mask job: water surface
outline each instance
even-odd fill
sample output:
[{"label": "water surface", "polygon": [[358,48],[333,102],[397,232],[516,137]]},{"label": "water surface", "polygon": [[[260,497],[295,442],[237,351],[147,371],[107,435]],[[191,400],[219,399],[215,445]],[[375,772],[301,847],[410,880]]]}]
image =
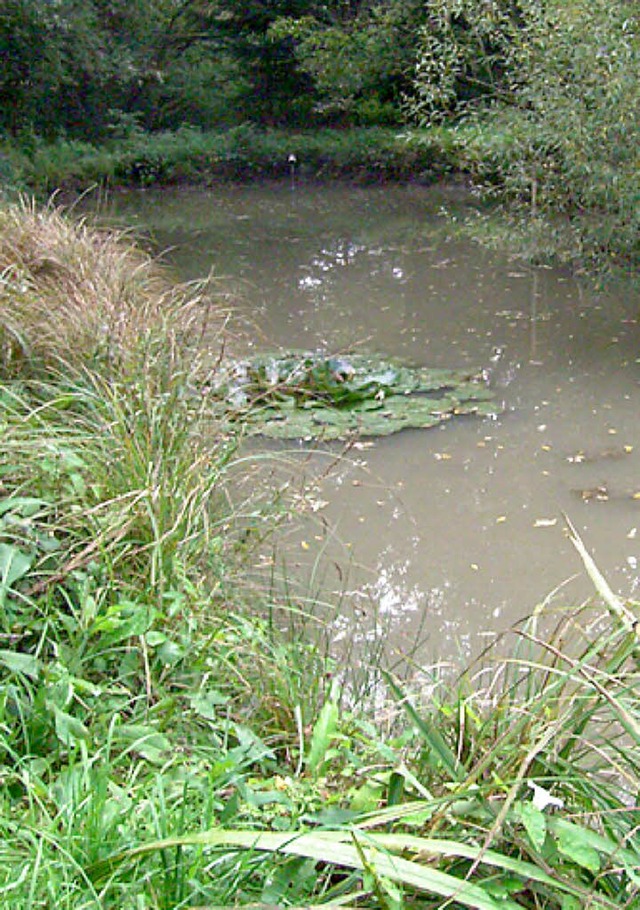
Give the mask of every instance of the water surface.
[{"label": "water surface", "polygon": [[184,279],[220,275],[240,312],[256,326],[255,346],[320,349],[331,353],[358,348],[426,366],[485,368],[504,410],[496,420],[460,419],[429,431],[409,431],[353,450],[317,490],[315,520],[290,542],[289,567],[302,571],[311,564],[331,597],[342,592],[344,612],[333,629],[337,638],[352,636],[355,616],[362,634],[375,635],[383,624],[390,649],[409,650],[423,633],[422,659],[435,660],[478,651],[487,634],[507,628],[559,587],[552,601],[559,606],[583,601],[593,590],[563,530],[563,512],[569,515],[615,589],[628,596],[636,594],[640,507],[640,420],[639,299],[621,291],[598,292],[558,269],[526,267],[505,253],[490,252],[462,236],[455,226],[477,210],[475,199],[455,188],[311,186],[269,185],[121,193],[110,202],[116,218],[148,230]]}]

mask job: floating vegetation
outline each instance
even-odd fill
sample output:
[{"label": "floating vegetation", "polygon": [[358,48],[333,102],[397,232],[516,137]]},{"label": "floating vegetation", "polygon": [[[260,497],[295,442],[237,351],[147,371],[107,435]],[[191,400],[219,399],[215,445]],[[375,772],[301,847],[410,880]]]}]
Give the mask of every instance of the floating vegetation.
[{"label": "floating vegetation", "polygon": [[213,389],[214,395],[227,408],[231,407],[244,420],[250,434],[286,439],[295,438],[333,440],[355,434],[365,436],[384,436],[409,428],[429,428],[455,416],[464,414],[493,415],[497,409],[496,402],[482,375],[463,370],[412,368],[368,355],[356,355],[329,357],[315,353],[296,351],[283,354],[263,354],[234,363],[220,378]]}]

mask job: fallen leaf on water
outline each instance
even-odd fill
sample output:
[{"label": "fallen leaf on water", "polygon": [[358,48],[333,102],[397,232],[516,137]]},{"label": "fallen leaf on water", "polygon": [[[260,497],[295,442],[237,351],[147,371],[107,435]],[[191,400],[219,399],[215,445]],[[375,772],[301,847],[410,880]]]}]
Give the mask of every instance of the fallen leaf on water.
[{"label": "fallen leaf on water", "polygon": [[544,518],[536,519],[533,526],[537,528],[547,527],[551,527],[557,525],[557,518],[549,518],[551,519]]},{"label": "fallen leaf on water", "polygon": [[580,490],[579,492],[583,501],[587,502],[591,500],[606,501],[609,499],[609,492],[605,484],[593,488]]}]

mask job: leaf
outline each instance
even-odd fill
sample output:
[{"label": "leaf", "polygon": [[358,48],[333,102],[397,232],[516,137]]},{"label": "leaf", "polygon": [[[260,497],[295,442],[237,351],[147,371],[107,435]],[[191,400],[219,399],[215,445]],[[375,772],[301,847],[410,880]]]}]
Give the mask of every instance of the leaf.
[{"label": "leaf", "polygon": [[25,576],[31,567],[33,558],[18,547],[10,544],[0,543],[0,596],[5,591],[11,588],[16,581]]},{"label": "leaf", "polygon": [[460,764],[455,754],[446,743],[437,727],[426,717],[421,717],[407,697],[389,675],[385,674],[392,691],[412,721],[417,731],[432,752],[441,762],[453,780],[462,781],[465,776],[464,769]]},{"label": "leaf", "polygon": [[384,785],[375,781],[371,781],[365,783],[354,791],[351,798],[349,806],[351,810],[358,813],[362,813],[374,811],[379,807],[384,790]]},{"label": "leaf", "polygon": [[596,851],[610,857],[618,864],[622,864],[629,868],[638,868],[638,855],[635,849],[624,847],[617,841],[595,831],[577,825],[558,816],[549,817],[547,821],[550,832],[556,837],[564,835],[579,839]]},{"label": "leaf", "polygon": [[[157,841],[122,853],[92,865],[88,871],[94,882],[102,878],[115,866],[146,854],[182,845],[215,846],[236,846],[255,851],[279,852],[287,855],[304,856],[339,866],[363,871],[363,862],[355,846],[332,837],[331,833],[303,834],[214,829],[207,832]],[[365,853],[368,863],[378,877],[414,888],[424,893],[447,898],[454,898],[457,904],[477,910],[519,910],[519,906],[509,899],[494,900],[481,886],[414,861],[372,850],[361,841],[360,849]]]},{"label": "leaf", "polygon": [[0,517],[7,513],[16,513],[25,518],[33,516],[40,510],[48,505],[46,501],[38,498],[30,497],[9,497],[0,503]]},{"label": "leaf", "polygon": [[547,828],[546,819],[542,811],[529,802],[517,802],[513,808],[514,814],[523,825],[532,844],[537,851],[541,851],[545,841],[547,833]]},{"label": "leaf", "polygon": [[356,835],[352,831],[352,838],[362,864],[363,872],[363,885],[365,890],[373,892],[383,910],[402,910],[404,903],[403,892],[388,877],[382,876],[378,873],[375,861],[376,854],[370,851],[368,856]]},{"label": "leaf", "polygon": [[[533,863],[506,856],[497,851],[452,840],[419,837],[402,834],[371,834],[355,828],[361,850],[366,850],[369,864],[375,864],[377,874],[427,893],[454,898],[458,904],[480,910],[517,910],[520,906],[507,899],[494,900],[484,888],[432,867],[436,857],[462,857],[518,876],[530,887],[535,884],[581,898],[584,904],[587,897],[592,910],[613,910],[613,903],[554,873],[550,875]],[[103,879],[118,866],[150,853],[179,846],[239,846],[249,850],[260,850],[310,857],[319,861],[356,869],[363,869],[359,853],[352,844],[352,832],[348,830],[318,832],[311,834],[298,832],[266,833],[236,829],[226,830],[218,828],[208,831],[153,842],[116,854],[91,866],[88,871],[94,881]],[[414,854],[416,861],[404,859],[406,853]],[[376,818],[385,819],[389,816],[383,811]],[[622,849],[622,853],[633,855],[633,851]]]},{"label": "leaf", "polygon": [[563,829],[559,830],[555,836],[556,844],[559,852],[581,867],[595,874],[600,871],[601,863],[599,853],[591,845],[588,838],[582,836],[582,830],[577,826],[573,826],[573,830]]},{"label": "leaf", "polygon": [[619,597],[613,592],[605,578],[600,572],[593,559],[587,550],[575,527],[565,513],[564,518],[568,528],[570,539],[581,558],[587,572],[593,583],[612,615],[618,617],[627,630],[634,632],[639,639],[640,633],[638,632],[636,616],[630,611]]},{"label": "leaf", "polygon": [[46,705],[53,710],[56,736],[64,745],[69,746],[78,742],[89,738],[89,731],[83,723],[51,702]]},{"label": "leaf", "polygon": [[337,732],[337,724],[339,716],[339,710],[337,700],[337,682],[334,681],[330,693],[321,710],[313,729],[309,751],[306,762],[307,767],[312,774],[318,774],[325,760],[329,747]]},{"label": "leaf", "polygon": [[498,409],[482,377],[463,370],[415,369],[393,364],[373,356],[351,355],[347,358],[328,357],[303,351],[278,356],[265,354],[233,364],[213,389],[214,403],[228,415],[239,415],[250,433],[285,439],[306,438],[338,439],[355,434],[370,436],[389,435],[405,428],[428,428],[459,414],[495,414]]},{"label": "leaf", "polygon": [[33,679],[37,679],[39,675],[40,667],[39,661],[33,655],[1,649],[0,652],[0,663],[12,672],[25,675]]},{"label": "leaf", "polygon": [[207,691],[198,693],[190,698],[190,704],[193,711],[199,716],[212,721],[217,719],[218,715],[218,708],[227,704],[230,699],[217,690],[209,690]]},{"label": "leaf", "polygon": [[113,740],[123,743],[129,751],[135,752],[153,764],[161,764],[171,747],[170,741],[153,726],[138,724],[124,724],[115,728]]}]

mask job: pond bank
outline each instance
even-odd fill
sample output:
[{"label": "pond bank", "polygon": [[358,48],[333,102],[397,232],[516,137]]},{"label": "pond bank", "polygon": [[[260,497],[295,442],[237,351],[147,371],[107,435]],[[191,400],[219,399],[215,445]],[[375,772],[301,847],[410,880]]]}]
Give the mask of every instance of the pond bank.
[{"label": "pond bank", "polygon": [[95,187],[161,187],[175,185],[210,186],[231,181],[247,182],[283,178],[298,182],[344,180],[362,184],[392,182],[425,184],[458,181],[471,185],[489,200],[501,200],[511,221],[506,233],[489,224],[476,232],[479,240],[512,248],[532,261],[565,261],[577,269],[595,272],[634,271],[639,255],[634,211],[623,198],[610,200],[608,208],[571,204],[554,196],[553,185],[544,196],[536,175],[554,167],[552,147],[539,149],[531,158],[526,122],[488,118],[464,123],[403,130],[382,127],[303,130],[263,129],[247,124],[224,130],[201,131],[188,126],[172,132],[147,133],[138,129],[98,145],[68,139],[49,143],[29,135],[20,141],[0,140],[0,187],[6,193],[33,192],[42,200],[59,189],[74,195]]},{"label": "pond bank", "polygon": [[97,146],[76,141],[16,146],[9,143],[2,149],[7,180],[47,194],[61,187],[82,190],[95,184],[110,186],[158,186],[176,184],[210,185],[218,181],[267,179],[289,177],[296,179],[350,179],[365,182],[390,180],[432,182],[461,169],[461,162],[454,131],[450,129],[425,130],[411,137],[387,128],[333,129],[306,131],[266,130],[247,125],[221,131],[203,132],[190,127],[169,133],[138,133]]}]

